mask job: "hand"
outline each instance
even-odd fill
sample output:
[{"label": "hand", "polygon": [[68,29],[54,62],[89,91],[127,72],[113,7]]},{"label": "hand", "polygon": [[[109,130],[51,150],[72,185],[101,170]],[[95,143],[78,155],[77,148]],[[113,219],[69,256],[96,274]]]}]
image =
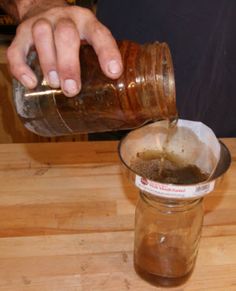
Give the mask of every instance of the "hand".
[{"label": "hand", "polygon": [[40,63],[45,79],[51,87],[56,88],[61,87],[65,95],[69,97],[77,94],[81,89],[79,52],[81,40],[85,40],[92,45],[98,57],[101,68],[106,76],[115,79],[119,77],[122,72],[122,60],[116,43],[109,30],[97,20],[93,13],[89,10],[84,8],[73,6],[61,6],[48,9],[39,13],[35,13],[25,20],[19,25],[14,39],[7,52],[7,57],[12,75],[28,88],[32,89],[36,87],[37,83],[37,79],[34,73],[26,63],[27,56],[29,51],[32,46],[36,48],[39,58]]}]

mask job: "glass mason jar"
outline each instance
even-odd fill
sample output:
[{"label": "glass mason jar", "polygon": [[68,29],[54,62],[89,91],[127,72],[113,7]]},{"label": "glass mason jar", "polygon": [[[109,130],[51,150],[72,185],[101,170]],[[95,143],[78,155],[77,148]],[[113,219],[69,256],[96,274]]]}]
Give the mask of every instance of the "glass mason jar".
[{"label": "glass mason jar", "polygon": [[64,95],[60,89],[52,89],[45,83],[36,53],[32,52],[28,59],[28,63],[38,78],[38,86],[33,90],[29,90],[25,88],[18,82],[14,80],[14,102],[17,112],[26,128],[41,136],[57,136],[80,133],[101,132],[130,129],[138,127],[149,121],[164,119],[175,119],[177,116],[175,94],[175,86],[173,68],[170,51],[166,43],[160,43],[156,42],[142,45],[129,41],[120,41],[118,44],[124,64],[124,71],[120,78],[113,80],[105,76],[101,70],[97,57],[93,49],[90,45],[82,45],[80,51],[81,71],[82,91],[76,96],[70,99]]},{"label": "glass mason jar", "polygon": [[157,197],[141,191],[139,201],[136,209],[135,224],[134,262],[135,270],[142,278],[155,285],[160,286],[177,286],[184,283],[190,276],[194,267],[197,256],[199,243],[203,221],[203,216],[202,197],[195,200],[173,200]]}]

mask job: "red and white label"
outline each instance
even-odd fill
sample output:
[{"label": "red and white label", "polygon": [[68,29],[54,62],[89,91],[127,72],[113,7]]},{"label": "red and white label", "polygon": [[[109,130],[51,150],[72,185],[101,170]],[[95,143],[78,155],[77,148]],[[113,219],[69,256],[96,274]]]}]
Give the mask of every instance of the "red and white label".
[{"label": "red and white label", "polygon": [[184,186],[184,185],[165,184],[152,181],[137,175],[136,176],[135,181],[135,185],[141,190],[157,196],[160,196],[168,198],[183,198],[200,197],[205,195],[213,191],[215,186],[215,181],[197,184],[193,186],[189,185]]}]

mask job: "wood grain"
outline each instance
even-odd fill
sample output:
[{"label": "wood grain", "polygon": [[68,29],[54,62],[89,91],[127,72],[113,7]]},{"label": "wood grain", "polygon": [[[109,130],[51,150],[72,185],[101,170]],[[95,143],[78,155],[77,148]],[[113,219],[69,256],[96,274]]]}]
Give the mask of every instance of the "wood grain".
[{"label": "wood grain", "polygon": [[[150,285],[136,275],[133,268],[133,247],[134,213],[139,191],[123,177],[117,153],[117,142],[65,142],[63,143],[14,144],[0,144],[0,287],[0,291],[29,290],[51,290],[113,291],[128,290],[140,291],[163,290]],[[231,167],[216,190],[204,199],[205,219],[196,268],[190,280],[183,286],[171,290],[232,290],[236,290],[236,175],[236,139],[224,139],[231,152],[233,160]]]}]

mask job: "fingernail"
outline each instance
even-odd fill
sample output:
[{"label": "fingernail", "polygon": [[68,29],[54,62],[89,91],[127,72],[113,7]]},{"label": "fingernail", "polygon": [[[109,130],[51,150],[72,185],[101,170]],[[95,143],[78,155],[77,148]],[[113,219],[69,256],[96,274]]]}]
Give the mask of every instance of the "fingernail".
[{"label": "fingernail", "polygon": [[37,81],[33,80],[32,78],[25,74],[22,75],[20,80],[23,85],[28,88],[34,88],[36,85]]},{"label": "fingernail", "polygon": [[56,87],[56,88],[60,86],[60,83],[59,78],[57,72],[53,70],[54,71],[50,71],[48,74],[49,83],[52,87]]},{"label": "fingernail", "polygon": [[121,67],[120,63],[115,60],[113,60],[108,63],[108,68],[109,72],[113,74],[117,74],[121,72]]},{"label": "fingernail", "polygon": [[76,95],[74,94],[78,93],[78,87],[76,83],[73,79],[68,79],[64,81],[64,87],[63,89],[70,95]]}]

